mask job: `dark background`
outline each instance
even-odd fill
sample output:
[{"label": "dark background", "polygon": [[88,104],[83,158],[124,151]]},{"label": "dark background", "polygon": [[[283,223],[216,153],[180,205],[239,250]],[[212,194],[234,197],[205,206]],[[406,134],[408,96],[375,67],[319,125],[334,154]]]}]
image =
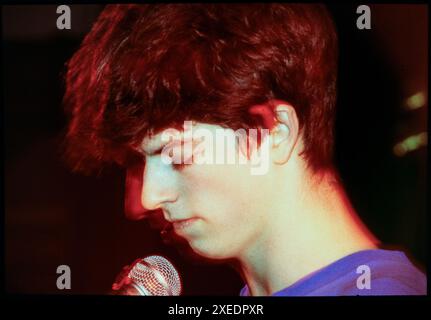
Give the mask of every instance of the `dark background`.
[{"label": "dark background", "polygon": [[[6,291],[13,293],[106,293],[121,267],[140,257],[154,253],[163,255],[173,260],[183,279],[185,295],[238,295],[243,282],[229,267],[193,262],[181,255],[172,247],[164,245],[158,233],[145,223],[128,221],[123,217],[124,171],[112,167],[100,176],[84,176],[70,173],[59,157],[59,141],[66,122],[61,106],[64,64],[78,47],[103,7],[99,5],[71,5],[72,30],[56,29],[56,6],[2,6],[2,64],[4,133],[5,241]],[[428,69],[428,10],[426,5],[371,5],[372,30],[356,29],[356,5],[329,5],[338,29],[340,45],[339,90],[336,130],[336,161],[348,193],[362,219],[383,243],[405,249],[423,266],[426,259],[426,145],[399,157],[394,152],[394,146],[407,137],[427,131]],[[57,265],[70,265],[72,289],[61,291],[56,288]],[[413,110],[406,109],[406,98],[423,91],[425,101],[420,108]]]}]

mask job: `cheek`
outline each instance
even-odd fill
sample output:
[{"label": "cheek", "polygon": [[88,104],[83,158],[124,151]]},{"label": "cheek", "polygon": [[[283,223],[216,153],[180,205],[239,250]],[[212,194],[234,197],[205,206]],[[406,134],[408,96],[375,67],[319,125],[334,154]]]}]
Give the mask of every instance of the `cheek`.
[{"label": "cheek", "polygon": [[190,169],[187,179],[187,198],[190,202],[195,214],[201,215],[211,221],[227,226],[244,222],[247,217],[250,218],[253,213],[252,210],[255,205],[257,185],[255,180],[246,167],[239,167],[231,165],[200,165]]},{"label": "cheek", "polygon": [[188,171],[187,184],[187,201],[193,213],[203,219],[199,232],[188,239],[192,248],[199,254],[211,258],[218,258],[223,259],[237,256],[242,251],[258,237],[264,226],[265,221],[264,216],[266,212],[259,209],[258,203],[262,201],[258,193],[260,182],[250,177],[249,173],[236,168],[221,166],[202,167],[198,167]]}]

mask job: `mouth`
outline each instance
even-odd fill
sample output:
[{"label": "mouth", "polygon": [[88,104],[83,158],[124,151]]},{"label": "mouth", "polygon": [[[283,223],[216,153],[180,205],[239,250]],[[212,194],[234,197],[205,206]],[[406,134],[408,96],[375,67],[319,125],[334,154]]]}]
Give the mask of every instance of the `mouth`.
[{"label": "mouth", "polygon": [[191,227],[197,220],[197,218],[191,218],[187,219],[177,220],[172,221],[172,225],[176,232],[177,231],[181,231]]}]

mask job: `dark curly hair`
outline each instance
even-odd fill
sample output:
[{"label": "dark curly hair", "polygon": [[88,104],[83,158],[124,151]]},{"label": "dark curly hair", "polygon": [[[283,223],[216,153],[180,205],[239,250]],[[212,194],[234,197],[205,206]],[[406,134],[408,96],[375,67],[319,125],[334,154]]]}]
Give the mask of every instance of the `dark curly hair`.
[{"label": "dark curly hair", "polygon": [[107,163],[126,165],[135,155],[132,150],[140,143],[146,134],[190,120],[220,125],[232,129],[257,127],[263,125],[247,111],[251,106],[275,99],[287,101],[296,109],[304,142],[303,155],[310,167],[316,170],[330,166],[332,161],[334,111],[336,96],[337,57],[338,53],[336,30],[325,6],[311,4],[135,4],[131,5],[107,5],[80,47],[67,64],[65,106],[70,122],[65,134],[64,155],[74,170],[88,171]]}]

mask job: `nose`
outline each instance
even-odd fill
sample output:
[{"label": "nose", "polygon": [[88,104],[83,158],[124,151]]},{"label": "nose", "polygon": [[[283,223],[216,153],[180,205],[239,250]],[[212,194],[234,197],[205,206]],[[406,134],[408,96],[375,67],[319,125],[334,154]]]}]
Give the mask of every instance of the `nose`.
[{"label": "nose", "polygon": [[162,163],[161,159],[147,159],[147,162],[143,171],[143,180],[141,194],[141,204],[144,209],[149,210],[156,210],[161,208],[168,203],[175,202],[178,197],[178,193],[175,178],[172,169],[168,166]]}]

